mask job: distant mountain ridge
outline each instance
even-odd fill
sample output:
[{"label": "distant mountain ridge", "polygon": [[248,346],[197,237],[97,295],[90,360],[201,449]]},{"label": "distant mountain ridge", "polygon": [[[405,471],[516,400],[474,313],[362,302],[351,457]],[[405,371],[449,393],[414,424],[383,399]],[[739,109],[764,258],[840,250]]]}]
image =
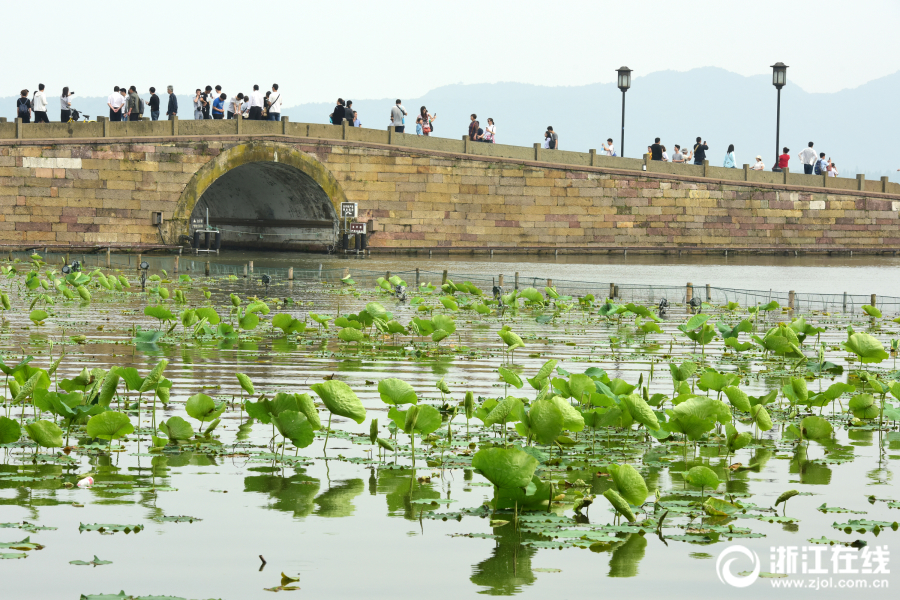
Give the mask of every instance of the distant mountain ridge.
[{"label": "distant mountain ridge", "polygon": [[[684,72],[662,71],[635,78],[626,96],[625,156],[639,157],[658,135],[671,154],[675,144],[692,146],[698,134],[709,143],[709,164],[721,165],[728,144],[735,144],[737,164],[753,164],[758,153],[770,169],[775,153],[776,92],[768,75],[745,77],[719,68],[707,67]],[[597,148],[610,136],[619,150],[622,93],[612,83],[567,87],[551,87],[517,83],[453,84],[434,89],[420,98],[402,98],[408,113],[407,132],[415,131],[415,116],[423,104],[436,116],[434,136],[457,139],[466,133],[470,114],[475,112],[483,125],[489,116],[495,119],[498,143],[527,146],[542,140],[544,129],[550,124],[559,135],[561,149],[584,151]],[[852,177],[859,172],[876,179],[886,175],[897,181],[900,156],[894,156],[893,143],[900,129],[893,117],[893,101],[900,92],[900,71],[855,88],[832,93],[808,93],[792,83],[788,71],[788,83],[782,91],[781,145],[790,147],[792,171],[801,169],[796,155],[812,140],[816,149],[834,160],[842,177]],[[351,98],[364,127],[383,129],[389,125],[389,111],[396,98],[376,99]],[[307,103],[284,108],[283,114],[296,122],[326,123],[335,105],[328,103]],[[75,106],[93,117],[108,114],[105,97],[76,97]],[[181,118],[192,118],[191,96],[178,96]],[[15,97],[0,98],[6,118],[14,118]],[[50,98],[50,120],[58,120],[55,98]],[[285,97],[291,98],[291,89],[285,89]]]}]

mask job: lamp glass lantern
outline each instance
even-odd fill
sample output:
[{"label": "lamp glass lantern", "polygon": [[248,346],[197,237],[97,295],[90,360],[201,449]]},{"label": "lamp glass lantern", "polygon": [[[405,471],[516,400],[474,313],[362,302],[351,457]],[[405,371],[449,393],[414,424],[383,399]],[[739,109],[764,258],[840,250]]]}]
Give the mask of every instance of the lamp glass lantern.
[{"label": "lamp glass lantern", "polygon": [[630,88],[631,84],[631,76],[632,70],[625,66],[617,69],[618,74],[618,78],[617,82],[618,88],[624,92]]},{"label": "lamp glass lantern", "polygon": [[772,65],[773,73],[773,86],[779,89],[785,85],[786,85],[786,71],[788,66],[781,62],[777,62],[776,64]]}]

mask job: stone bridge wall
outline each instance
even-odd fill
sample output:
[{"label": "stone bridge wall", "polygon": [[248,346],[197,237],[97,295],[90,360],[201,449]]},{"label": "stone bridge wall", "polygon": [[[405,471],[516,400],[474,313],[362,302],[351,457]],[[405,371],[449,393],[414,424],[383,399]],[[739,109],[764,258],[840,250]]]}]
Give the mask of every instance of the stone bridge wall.
[{"label": "stone bridge wall", "polygon": [[[146,244],[175,242],[187,229],[189,193],[198,171],[209,161],[247,142],[264,151],[287,147],[315,159],[334,178],[347,200],[359,202],[360,219],[374,222],[369,242],[374,249],[553,249],[583,251],[610,249],[662,250],[703,249],[893,252],[899,244],[900,186],[888,182],[690,166],[572,152],[483,144],[336,126],[242,121],[141,122],[136,123],[0,124],[0,242],[38,246],[42,243]],[[165,224],[161,231],[151,224],[151,212],[162,212]]]}]

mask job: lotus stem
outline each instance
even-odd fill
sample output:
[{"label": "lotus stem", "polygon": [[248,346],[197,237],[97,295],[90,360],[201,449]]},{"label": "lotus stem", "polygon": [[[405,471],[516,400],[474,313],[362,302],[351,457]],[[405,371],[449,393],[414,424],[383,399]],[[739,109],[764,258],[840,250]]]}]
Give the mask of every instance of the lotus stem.
[{"label": "lotus stem", "polygon": [[331,421],[333,415],[329,410],[329,416],[328,425],[326,431],[326,435],[325,442],[323,446],[323,454],[324,454],[327,447],[327,444],[330,433],[330,429]]}]

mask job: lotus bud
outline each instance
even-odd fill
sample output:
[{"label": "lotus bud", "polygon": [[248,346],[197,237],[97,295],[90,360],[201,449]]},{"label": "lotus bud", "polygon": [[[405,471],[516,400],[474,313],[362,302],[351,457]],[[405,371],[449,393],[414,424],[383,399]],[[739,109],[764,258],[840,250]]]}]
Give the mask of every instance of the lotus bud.
[{"label": "lotus bud", "polygon": [[370,426],[370,433],[369,431],[370,443],[375,444],[377,440],[378,426],[378,419],[372,419]]},{"label": "lotus bud", "polygon": [[82,488],[90,488],[94,483],[93,477],[89,476],[77,482],[77,487]]},{"label": "lotus bud", "polygon": [[404,426],[404,431],[411,434],[416,424],[419,408],[417,405],[414,405],[406,412],[406,416]]},{"label": "lotus bud", "polygon": [[474,415],[475,406],[474,401],[474,395],[471,391],[467,391],[465,397],[464,405],[465,409],[466,418],[467,420],[471,419]]}]

